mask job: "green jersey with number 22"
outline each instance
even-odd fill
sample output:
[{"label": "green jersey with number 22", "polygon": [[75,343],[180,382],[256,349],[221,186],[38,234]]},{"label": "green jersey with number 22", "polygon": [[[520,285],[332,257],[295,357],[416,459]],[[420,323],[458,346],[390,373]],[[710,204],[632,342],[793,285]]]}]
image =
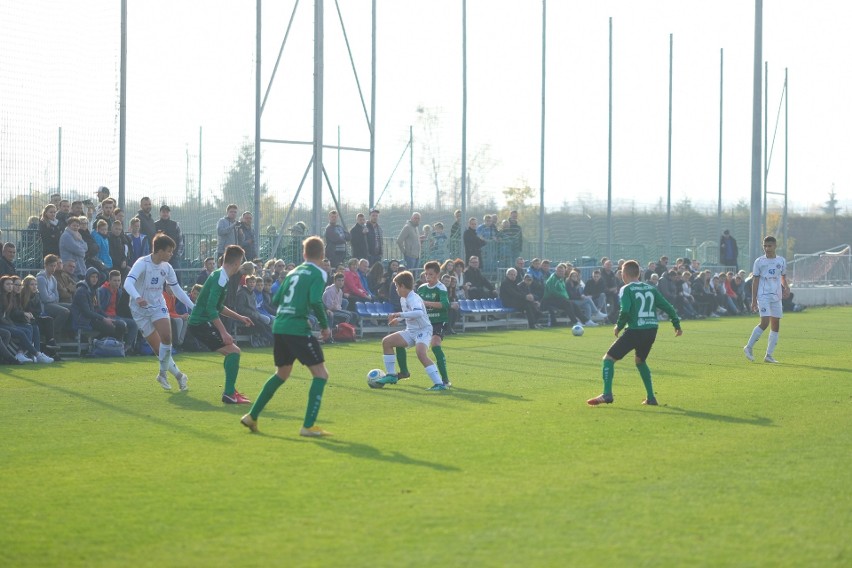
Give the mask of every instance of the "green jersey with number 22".
[{"label": "green jersey with number 22", "polygon": [[631,329],[648,329],[658,327],[656,309],[660,309],[668,314],[675,329],[680,329],[680,320],[675,309],[663,296],[656,287],[644,282],[631,282],[620,289],[620,311],[617,323],[618,330],[626,328]]}]

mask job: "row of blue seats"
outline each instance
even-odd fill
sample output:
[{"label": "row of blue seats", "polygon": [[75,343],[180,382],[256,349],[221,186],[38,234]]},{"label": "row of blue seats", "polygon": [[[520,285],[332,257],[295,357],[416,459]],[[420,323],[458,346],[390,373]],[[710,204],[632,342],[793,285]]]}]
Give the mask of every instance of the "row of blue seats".
[{"label": "row of blue seats", "polygon": [[390,302],[356,302],[356,312],[363,318],[375,318],[382,317],[387,318],[392,313],[396,311]]},{"label": "row of blue seats", "polygon": [[459,309],[462,314],[501,314],[514,313],[518,310],[504,306],[500,299],[486,299],[482,300],[459,300]]}]

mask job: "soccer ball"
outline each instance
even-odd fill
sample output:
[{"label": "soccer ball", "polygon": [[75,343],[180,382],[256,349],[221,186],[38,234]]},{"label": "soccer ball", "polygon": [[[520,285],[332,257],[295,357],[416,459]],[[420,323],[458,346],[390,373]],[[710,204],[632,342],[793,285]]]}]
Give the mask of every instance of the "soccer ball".
[{"label": "soccer ball", "polygon": [[584,330],[583,326],[579,324],[575,324],[572,328],[572,334],[575,336],[581,336],[584,334]]},{"label": "soccer ball", "polygon": [[372,369],[367,374],[367,383],[370,388],[383,388],[384,384],[375,382],[383,377],[387,374],[380,369]]}]

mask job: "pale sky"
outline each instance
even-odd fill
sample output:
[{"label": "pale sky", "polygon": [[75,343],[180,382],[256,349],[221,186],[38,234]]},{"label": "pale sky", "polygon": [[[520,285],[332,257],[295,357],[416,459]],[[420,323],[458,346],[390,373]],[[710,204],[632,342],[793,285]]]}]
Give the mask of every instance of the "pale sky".
[{"label": "pale sky", "polygon": [[[553,0],[548,2],[545,197],[548,207],[605,201],[607,185],[607,70],[609,17],[613,18],[613,196],[616,203],[652,206],[666,199],[669,37],[673,33],[674,52],[672,202],[690,198],[694,204],[715,210],[718,188],[720,48],[724,50],[723,204],[750,199],[754,3],[743,0],[692,1],[684,0],[574,2]],[[215,195],[243,137],[254,138],[255,1],[129,0],[127,199],[146,194],[179,202],[185,192],[187,170],[197,179],[198,129],[203,126],[202,194]],[[57,127],[63,126],[62,189],[118,188],[118,128],[119,4],[118,0],[34,1],[0,3],[0,192],[47,188],[57,185]],[[845,213],[852,205],[852,107],[849,103],[852,5],[847,1],[765,0],[763,57],[769,64],[770,138],[776,125],[785,68],[789,69],[789,192],[792,210],[800,212],[825,203],[833,185]],[[437,141],[445,169],[458,160],[461,146],[461,0],[378,0],[376,197],[391,178],[381,204],[408,202],[408,155],[390,179],[414,124],[416,202],[434,203],[434,193],[424,165],[417,107],[431,108],[441,119]],[[479,173],[484,193],[502,200],[501,190],[522,180],[539,189],[542,1],[535,0],[468,0],[468,156],[487,146],[487,170]],[[263,116],[263,137],[309,141],[312,135],[313,1],[302,0]],[[325,3],[325,143],[335,145],[340,127],[342,145],[368,147],[369,136],[333,1]],[[264,180],[282,203],[290,203],[310,156],[309,146],[263,145]],[[370,0],[339,0],[368,111],[370,102]],[[366,204],[369,168],[366,153],[343,152],[339,172],[336,151],[325,150],[326,169],[336,187],[339,173],[344,200]],[[263,86],[267,84],[295,0],[264,3]],[[784,191],[784,128],[783,107],[769,175],[770,191]],[[301,198],[309,203],[309,177]]]}]

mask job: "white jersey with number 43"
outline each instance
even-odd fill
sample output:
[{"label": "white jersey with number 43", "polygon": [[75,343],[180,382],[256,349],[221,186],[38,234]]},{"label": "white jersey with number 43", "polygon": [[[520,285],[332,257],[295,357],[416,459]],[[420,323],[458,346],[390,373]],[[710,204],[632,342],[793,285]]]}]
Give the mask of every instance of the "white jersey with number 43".
[{"label": "white jersey with number 43", "polygon": [[781,276],[786,274],[786,261],[783,257],[777,256],[771,259],[763,255],[756,260],[753,266],[753,272],[754,276],[759,277],[757,294],[757,297],[776,302],[782,300],[781,280]]}]

